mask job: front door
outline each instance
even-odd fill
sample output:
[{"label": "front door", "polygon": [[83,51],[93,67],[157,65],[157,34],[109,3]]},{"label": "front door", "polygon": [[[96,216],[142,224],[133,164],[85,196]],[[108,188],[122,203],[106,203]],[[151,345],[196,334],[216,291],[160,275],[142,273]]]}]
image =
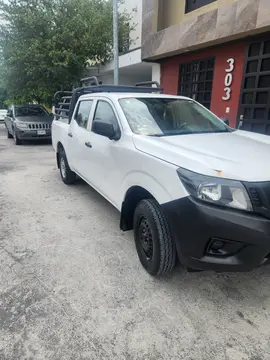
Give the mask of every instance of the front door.
[{"label": "front door", "polygon": [[[88,176],[90,183],[112,203],[117,207],[119,207],[119,189],[121,182],[121,177],[123,150],[121,146],[123,139],[116,141],[95,133],[92,131],[93,123],[97,120],[113,124],[116,133],[120,131],[120,126],[113,105],[109,100],[100,98],[96,103],[95,111],[93,113],[93,118],[91,130],[91,135],[89,139],[91,146],[89,153],[89,155],[84,157],[84,167],[88,167]],[[88,166],[88,157],[91,153],[91,166]]]},{"label": "front door", "polygon": [[268,37],[268,40],[252,42],[249,46],[247,54],[245,70],[243,78],[242,92],[240,100],[239,117],[238,125],[239,129],[270,135],[270,41]]}]

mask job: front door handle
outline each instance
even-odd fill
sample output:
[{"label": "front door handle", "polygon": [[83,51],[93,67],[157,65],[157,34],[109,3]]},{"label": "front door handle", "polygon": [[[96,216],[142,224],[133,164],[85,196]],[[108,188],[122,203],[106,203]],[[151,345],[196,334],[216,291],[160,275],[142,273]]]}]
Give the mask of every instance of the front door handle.
[{"label": "front door handle", "polygon": [[68,136],[72,138],[73,136],[73,134],[72,133],[68,133]]},{"label": "front door handle", "polygon": [[92,148],[92,144],[90,142],[86,142],[85,145],[87,147]]}]

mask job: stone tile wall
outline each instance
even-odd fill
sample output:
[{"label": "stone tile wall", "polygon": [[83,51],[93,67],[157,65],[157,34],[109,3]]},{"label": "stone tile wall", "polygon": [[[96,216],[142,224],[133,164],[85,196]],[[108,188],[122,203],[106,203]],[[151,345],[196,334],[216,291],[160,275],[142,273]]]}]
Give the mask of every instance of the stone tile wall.
[{"label": "stone tile wall", "polygon": [[197,16],[192,17],[181,23],[156,32],[157,26],[157,0],[143,0],[142,39],[142,56],[143,60],[153,60],[179,54],[217,44],[219,44],[233,40],[243,38],[249,35],[262,33],[270,30],[270,0],[240,0],[226,4],[216,9]]}]

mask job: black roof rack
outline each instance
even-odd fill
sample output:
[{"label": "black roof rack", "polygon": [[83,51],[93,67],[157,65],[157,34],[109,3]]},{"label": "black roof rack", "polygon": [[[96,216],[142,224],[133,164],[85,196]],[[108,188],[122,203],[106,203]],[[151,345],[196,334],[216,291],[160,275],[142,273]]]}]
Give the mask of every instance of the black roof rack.
[{"label": "black roof rack", "polygon": [[[120,93],[163,93],[159,83],[154,81],[144,82],[138,83],[134,86],[120,85],[104,85],[98,81],[97,77],[88,77],[80,80],[81,87],[77,88],[72,91],[59,91],[55,93],[53,102],[55,107],[55,115],[57,119],[62,118],[69,118],[69,123],[79,97],[85,94],[98,93],[113,93],[111,92]],[[151,86],[155,84],[155,87]]]},{"label": "black roof rack", "polygon": [[148,85],[146,86],[152,85],[150,86],[155,85],[157,86],[155,87],[160,89],[160,84],[156,81],[148,81],[146,82],[140,82],[135,84],[136,87],[140,87],[144,86]]},{"label": "black roof rack", "polygon": [[91,86],[97,86],[101,84],[103,82],[98,81],[97,77],[95,76],[90,77],[84,78],[80,80],[80,84],[85,88],[88,83]]}]

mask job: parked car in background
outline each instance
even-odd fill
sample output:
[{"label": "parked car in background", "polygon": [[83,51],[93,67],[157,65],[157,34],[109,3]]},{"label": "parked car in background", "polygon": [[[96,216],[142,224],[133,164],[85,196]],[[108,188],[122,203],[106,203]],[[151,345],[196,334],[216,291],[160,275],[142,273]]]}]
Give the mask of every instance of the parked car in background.
[{"label": "parked car in background", "polygon": [[4,120],[7,114],[7,110],[5,109],[0,109],[0,123],[3,122],[4,122]]},{"label": "parked car in background", "polygon": [[36,140],[43,139],[51,140],[51,128],[53,119],[53,115],[48,112],[43,106],[40,105],[28,104],[25,105],[13,105],[8,108],[7,114],[4,121],[5,121],[6,130],[8,139],[13,137],[16,145],[22,144],[23,140]]}]

